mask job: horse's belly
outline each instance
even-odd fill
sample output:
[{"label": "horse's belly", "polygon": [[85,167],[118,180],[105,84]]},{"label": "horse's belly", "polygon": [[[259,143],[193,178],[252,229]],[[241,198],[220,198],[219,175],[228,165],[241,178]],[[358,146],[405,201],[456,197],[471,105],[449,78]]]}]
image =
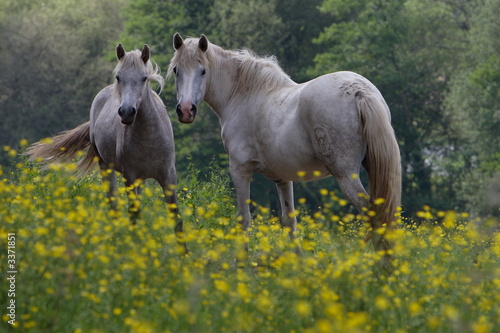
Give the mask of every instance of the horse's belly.
[{"label": "horse's belly", "polygon": [[293,156],[285,156],[278,154],[273,156],[273,158],[268,158],[265,164],[257,172],[262,174],[268,178],[274,180],[297,181],[309,181],[321,179],[329,176],[330,174],[323,163],[319,160],[315,158],[305,159],[289,158]]},{"label": "horse's belly", "polygon": [[260,132],[256,134],[257,142],[257,149],[260,159],[261,173],[267,177],[274,180],[301,181],[307,181],[319,179],[329,176],[329,173],[322,161],[315,157],[313,147],[311,146],[307,131],[303,129],[301,124],[296,124],[296,118],[292,116],[288,118],[282,117],[279,122],[269,122],[266,127],[262,127]]}]

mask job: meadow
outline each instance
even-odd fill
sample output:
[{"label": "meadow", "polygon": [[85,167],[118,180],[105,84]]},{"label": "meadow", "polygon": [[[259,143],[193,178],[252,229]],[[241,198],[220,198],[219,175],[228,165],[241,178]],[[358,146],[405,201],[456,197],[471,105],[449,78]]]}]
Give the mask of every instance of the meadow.
[{"label": "meadow", "polygon": [[[300,258],[294,253],[295,245],[281,227],[275,212],[253,203],[254,224],[247,236],[237,229],[236,211],[228,177],[215,166],[207,181],[201,181],[195,168],[178,183],[179,206],[185,226],[184,238],[191,253],[182,255],[173,231],[174,219],[168,215],[159,186],[152,182],[144,183],[141,218],[135,226],[128,221],[127,196],[122,186],[118,200],[118,211],[109,212],[105,185],[96,174],[77,178],[73,164],[51,166],[48,170],[40,170],[38,166],[24,163],[14,150],[6,147],[4,152],[18,165],[12,170],[0,169],[0,272],[1,332],[16,332],[338,332],[500,332],[500,235],[496,230],[499,221],[470,218],[466,212],[436,211],[426,205],[414,216],[400,218],[397,228],[389,235],[395,242],[392,273],[388,274],[378,268],[379,254],[375,253],[371,244],[363,242],[367,229],[363,217],[343,212],[347,202],[326,189],[321,190],[324,205],[316,211],[307,210],[303,198],[298,198],[298,237],[295,241],[306,254]],[[13,233],[15,241],[15,296],[10,293],[8,257],[9,237]],[[15,326],[10,324],[8,304],[15,299]],[[247,240],[249,244],[248,256],[242,247]]]}]

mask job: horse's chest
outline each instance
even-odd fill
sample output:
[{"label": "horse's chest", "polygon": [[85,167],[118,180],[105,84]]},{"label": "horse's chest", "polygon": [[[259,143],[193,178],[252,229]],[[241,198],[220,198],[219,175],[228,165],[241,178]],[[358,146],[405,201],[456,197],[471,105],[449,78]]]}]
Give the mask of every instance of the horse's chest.
[{"label": "horse's chest", "polygon": [[119,160],[126,160],[133,159],[138,164],[150,164],[153,162],[160,161],[164,160],[169,153],[169,147],[165,143],[160,140],[156,141],[139,141],[135,142],[131,140],[124,140],[124,142],[120,142],[117,147],[117,156]]}]

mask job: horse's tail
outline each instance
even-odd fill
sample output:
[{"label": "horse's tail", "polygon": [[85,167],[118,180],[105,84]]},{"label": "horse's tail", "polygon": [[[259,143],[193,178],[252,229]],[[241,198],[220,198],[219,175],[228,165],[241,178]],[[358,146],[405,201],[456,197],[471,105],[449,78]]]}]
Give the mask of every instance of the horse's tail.
[{"label": "horse's tail", "polygon": [[[358,111],[361,121],[364,140],[367,144],[367,152],[365,158],[364,165],[368,172],[371,202],[370,210],[374,211],[376,215],[371,221],[373,229],[379,228],[385,225],[388,229],[391,227],[392,222],[396,220],[395,214],[398,208],[401,204],[401,168],[400,153],[394,131],[391,125],[390,113],[387,105],[381,96],[373,95],[369,93],[359,91],[355,94]],[[390,247],[389,243],[383,240],[383,237],[375,237],[380,233],[373,233],[373,239],[376,249],[386,249]]]},{"label": "horse's tail", "polygon": [[78,152],[87,149],[86,155],[78,162],[77,166],[80,172],[83,173],[87,172],[92,166],[94,164],[96,155],[94,149],[91,148],[90,135],[90,122],[87,122],[71,130],[65,131],[51,138],[34,143],[28,148],[24,154],[29,156],[29,161],[38,161],[41,159],[42,164],[48,164],[58,162],[67,162],[75,158]]}]

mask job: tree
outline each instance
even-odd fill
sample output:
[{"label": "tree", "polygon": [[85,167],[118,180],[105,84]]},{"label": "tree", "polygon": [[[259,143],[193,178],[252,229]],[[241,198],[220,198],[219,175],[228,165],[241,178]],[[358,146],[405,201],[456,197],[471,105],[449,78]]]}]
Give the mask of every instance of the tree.
[{"label": "tree", "polygon": [[225,48],[232,49],[237,49],[246,48],[261,53],[268,53],[273,54],[280,42],[279,36],[283,33],[284,26],[280,18],[275,14],[276,0],[267,1],[259,0],[216,0],[209,16],[212,22],[211,37],[219,41],[219,45]]},{"label": "tree", "polygon": [[313,43],[313,38],[317,35],[327,26],[331,23],[331,16],[320,12],[318,8],[322,0],[311,0],[307,1],[297,0],[278,0],[276,4],[276,13],[280,18],[284,26],[279,35],[279,39],[280,43],[274,52],[285,70],[296,82],[304,82],[313,79],[308,70],[314,63],[314,58],[316,54],[320,52],[322,47],[316,43]]},{"label": "tree", "polygon": [[449,93],[446,97],[446,108],[452,120],[453,128],[456,133],[460,148],[456,150],[452,156],[453,166],[461,171],[461,177],[456,177],[456,187],[460,195],[466,199],[468,209],[474,212],[484,214],[499,214],[500,201],[487,194],[487,187],[498,182],[497,176],[500,172],[500,138],[498,134],[500,126],[500,108],[498,104],[500,97],[500,56],[498,52],[500,48],[500,23],[498,19],[500,12],[500,2],[491,0],[481,0],[469,5],[470,17],[467,38],[467,50],[460,55],[461,65],[453,76]]},{"label": "tree", "polygon": [[392,113],[392,121],[400,145],[403,167],[403,204],[406,211],[418,210],[422,205],[431,203],[439,208],[456,204],[455,194],[450,192],[434,183],[436,167],[430,157],[439,153],[449,145],[446,135],[450,133],[449,120],[442,110],[443,99],[450,75],[456,64],[456,53],[463,46],[460,41],[463,34],[461,27],[463,17],[455,4],[449,1],[417,0],[384,1],[366,0],[349,1],[343,0],[325,0],[320,8],[322,12],[330,14],[335,21],[319,35],[316,42],[328,51],[316,55],[316,65],[310,72],[318,74],[340,70],[352,70],[365,76],[379,88],[389,105]]},{"label": "tree", "polygon": [[113,65],[105,60],[104,55],[115,47],[109,42],[114,40],[121,29],[121,20],[118,13],[122,2],[110,0],[91,0],[84,2],[73,0],[46,1],[18,0],[4,0],[0,8],[3,17],[0,26],[0,92],[0,145],[17,145],[20,139],[27,139],[32,142],[62,130],[72,128],[88,119],[89,108],[93,98],[102,87],[110,81]]}]

